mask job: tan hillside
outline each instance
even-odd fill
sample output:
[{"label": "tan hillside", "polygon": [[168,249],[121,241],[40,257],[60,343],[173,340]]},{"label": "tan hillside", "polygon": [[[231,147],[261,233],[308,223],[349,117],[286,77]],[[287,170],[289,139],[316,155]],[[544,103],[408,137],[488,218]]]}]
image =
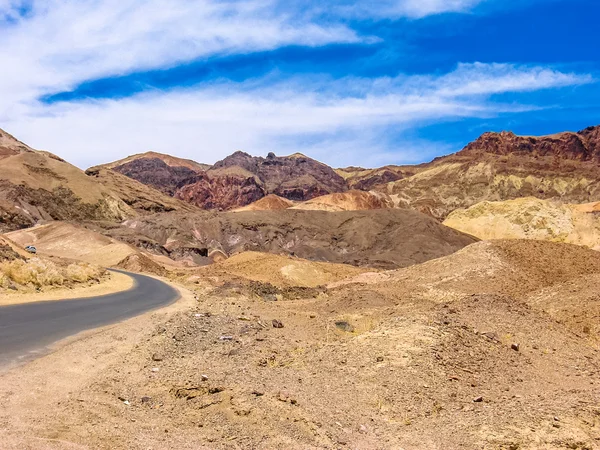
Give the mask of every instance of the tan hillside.
[{"label": "tan hillside", "polygon": [[345,179],[347,184],[350,189],[370,190],[377,186],[396,181],[412,176],[420,170],[421,166],[396,166],[390,165],[379,168],[369,169],[358,167],[349,167],[335,170],[337,174],[341,176]]},{"label": "tan hillside", "polygon": [[369,210],[393,208],[394,206],[392,198],[384,194],[376,192],[368,192],[356,190],[352,190],[344,193],[336,193],[318,197],[296,205],[291,209],[306,210],[339,211],[348,211]]},{"label": "tan hillside", "polygon": [[348,265],[316,262],[293,257],[253,252],[245,252],[234,255],[226,260],[199,270],[199,276],[232,275],[249,280],[272,284],[279,287],[289,287],[293,286],[308,287],[315,287],[324,285],[363,273],[366,270]]},{"label": "tan hillside", "polygon": [[234,210],[231,212],[252,211],[263,211],[278,210],[287,209],[293,207],[297,203],[278,196],[274,194],[271,194],[264,197],[259,200],[248,205]]},{"label": "tan hillside", "polygon": [[114,193],[99,183],[86,176],[84,172],[52,154],[34,150],[0,130],[0,222],[0,232],[35,224],[39,220],[59,219],[64,220],[88,220],[93,219],[119,221],[136,214],[133,210]]},{"label": "tan hillside", "polygon": [[538,239],[582,245],[596,249],[600,249],[600,218],[594,214],[597,204],[572,205],[529,197],[501,202],[483,202],[464,210],[457,210],[450,214],[444,222],[445,225],[482,239]]},{"label": "tan hillside", "polygon": [[129,256],[139,252],[126,244],[73,224],[60,222],[52,222],[48,224],[9,233],[6,236],[23,247],[29,245],[35,245],[39,254],[45,256],[53,256],[73,260],[77,260],[106,267],[114,266]]}]

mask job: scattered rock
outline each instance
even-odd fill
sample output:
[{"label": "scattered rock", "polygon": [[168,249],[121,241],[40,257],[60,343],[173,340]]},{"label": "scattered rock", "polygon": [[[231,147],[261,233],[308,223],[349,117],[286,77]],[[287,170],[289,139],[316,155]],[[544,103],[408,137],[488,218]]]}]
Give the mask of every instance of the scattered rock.
[{"label": "scattered rock", "polygon": [[145,396],[141,398],[141,402],[144,403],[148,403],[152,400],[151,397]]},{"label": "scattered rock", "polygon": [[209,377],[208,376],[203,374],[202,376],[201,374],[201,380],[204,381],[208,381]]},{"label": "scattered rock", "polygon": [[511,345],[511,349],[513,349],[513,350],[518,352],[520,349],[520,344],[516,343],[514,343]]},{"label": "scattered rock", "polygon": [[335,324],[336,327],[341,330],[345,332],[349,332],[350,333],[354,332],[355,328],[351,324],[346,321],[336,321]]},{"label": "scattered rock", "polygon": [[378,362],[382,362],[384,361],[384,357],[382,356],[378,356],[376,360]]},{"label": "scattered rock", "polygon": [[275,319],[273,319],[272,324],[274,328],[282,328],[284,327],[283,323],[279,320]]},{"label": "scattered rock", "polygon": [[500,340],[496,332],[483,332],[482,335],[483,336],[489,339],[494,342],[499,342]]},{"label": "scattered rock", "polygon": [[277,396],[277,400],[284,402],[288,402],[293,405],[297,405],[297,400],[290,395],[287,391],[281,391]]},{"label": "scattered rock", "polygon": [[154,367],[156,368],[152,368],[151,371],[155,373],[159,372],[160,370],[161,369]]},{"label": "scattered rock", "polygon": [[483,402],[483,398],[484,397],[480,396],[478,397],[474,399],[473,398],[473,402],[478,403]]},{"label": "scattered rock", "polygon": [[219,340],[220,339],[222,341],[229,341],[233,340],[233,336],[220,336]]},{"label": "scattered rock", "polygon": [[158,353],[154,353],[152,356],[152,360],[156,362],[164,361],[162,360],[164,359],[162,355]]},{"label": "scattered rock", "polygon": [[360,425],[359,430],[360,433],[366,434],[368,431],[367,427],[364,425]]}]

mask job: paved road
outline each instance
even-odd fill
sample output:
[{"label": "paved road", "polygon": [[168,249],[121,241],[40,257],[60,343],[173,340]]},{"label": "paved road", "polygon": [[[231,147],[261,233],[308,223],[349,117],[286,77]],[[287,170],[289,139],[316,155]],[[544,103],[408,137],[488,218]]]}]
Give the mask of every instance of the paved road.
[{"label": "paved road", "polygon": [[174,302],[179,296],[178,292],[167,284],[153,278],[137,274],[125,273],[135,280],[135,286],[128,291],[92,298],[30,303],[0,307],[0,367],[35,357],[47,351],[47,346],[69,336],[91,329],[117,322]]}]

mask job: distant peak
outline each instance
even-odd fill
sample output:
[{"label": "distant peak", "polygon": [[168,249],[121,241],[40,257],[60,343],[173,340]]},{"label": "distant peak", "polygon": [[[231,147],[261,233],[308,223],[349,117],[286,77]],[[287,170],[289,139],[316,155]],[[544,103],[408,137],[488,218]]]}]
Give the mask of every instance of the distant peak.
[{"label": "distant peak", "polygon": [[230,157],[246,157],[250,158],[253,157],[249,154],[240,150],[236,150]]},{"label": "distant peak", "polygon": [[290,158],[308,158],[307,156],[299,152],[297,152],[288,156]]}]

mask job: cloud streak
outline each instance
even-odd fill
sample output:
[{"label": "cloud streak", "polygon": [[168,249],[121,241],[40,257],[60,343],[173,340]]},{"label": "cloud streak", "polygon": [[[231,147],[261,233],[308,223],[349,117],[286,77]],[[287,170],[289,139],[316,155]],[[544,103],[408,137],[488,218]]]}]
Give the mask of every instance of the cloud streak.
[{"label": "cloud streak", "polygon": [[533,106],[497,103],[489,99],[491,95],[579,85],[590,82],[590,76],[565,73],[536,67],[521,67],[510,65],[462,64],[454,71],[437,77],[405,76],[392,79],[297,79],[277,82],[217,83],[190,89],[140,94],[126,99],[89,101],[23,107],[15,120],[8,121],[10,129],[34,145],[44,145],[48,150],[70,154],[75,163],[83,167],[144,150],[161,151],[206,162],[213,162],[239,148],[260,155],[272,150],[279,154],[306,151],[329,162],[352,159],[368,148],[373,159],[387,159],[391,153],[388,142],[382,137],[392,127],[396,132],[434,121],[494,117],[502,114],[529,111],[538,107]]},{"label": "cloud streak", "polygon": [[[493,98],[497,94],[513,94],[584,85],[595,81],[591,75],[561,71],[550,67],[507,64],[460,63],[451,72],[431,75],[399,74],[371,78],[335,77],[326,73],[266,73],[237,83],[220,79],[205,80],[191,88],[175,87],[166,91],[142,87],[119,99],[75,100],[47,104],[39,100],[55,93],[68,92],[87,81],[170,68],[189,62],[236,55],[252,55],[289,46],[304,48],[340,44],[369,46],[378,36],[364,35],[352,28],[354,22],[421,18],[450,12],[467,13],[492,0],[381,0],[375,5],[371,2],[336,0],[324,4],[305,0],[171,0],[166,7],[162,0],[32,0],[0,0],[0,60],[4,64],[0,76],[0,125],[32,145],[58,153],[83,167],[151,149],[212,163],[239,148],[260,155],[272,150],[279,154],[305,151],[334,165],[366,162],[402,162],[402,157],[414,160],[417,149],[429,146],[418,141],[403,149],[388,136],[436,121],[494,117],[534,110],[540,106],[515,103],[502,104]],[[445,152],[448,146],[429,145]]]}]

